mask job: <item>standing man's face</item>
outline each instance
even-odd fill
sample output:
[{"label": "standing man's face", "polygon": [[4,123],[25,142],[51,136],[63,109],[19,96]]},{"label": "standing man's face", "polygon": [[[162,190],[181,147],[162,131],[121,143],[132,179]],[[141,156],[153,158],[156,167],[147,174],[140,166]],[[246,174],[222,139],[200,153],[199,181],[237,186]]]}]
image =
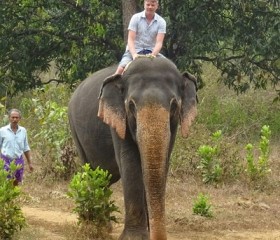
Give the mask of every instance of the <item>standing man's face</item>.
[{"label": "standing man's face", "polygon": [[150,0],[144,2],[144,8],[147,13],[155,13],[158,7],[158,3],[155,1],[148,1]]},{"label": "standing man's face", "polygon": [[9,120],[11,124],[16,125],[19,123],[20,119],[21,118],[19,113],[17,112],[11,112],[10,117],[9,115]]}]

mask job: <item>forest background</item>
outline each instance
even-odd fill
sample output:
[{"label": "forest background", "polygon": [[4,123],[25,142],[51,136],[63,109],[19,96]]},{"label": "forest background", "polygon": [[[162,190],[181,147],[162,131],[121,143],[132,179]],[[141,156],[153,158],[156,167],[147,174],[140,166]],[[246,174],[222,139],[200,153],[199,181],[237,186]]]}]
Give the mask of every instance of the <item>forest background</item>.
[{"label": "forest background", "polygon": [[[231,147],[220,143],[223,147],[218,154],[230,155],[222,157],[223,161],[238,165],[226,168],[222,173],[231,175],[238,170],[233,168],[240,168],[239,156],[235,155],[236,145],[259,141],[260,132],[263,126],[270,126],[272,142],[278,144],[280,129],[279,92],[280,60],[280,8],[279,1],[269,0],[233,0],[228,1],[190,0],[178,1],[160,0],[159,14],[167,20],[167,32],[162,53],[173,61],[181,71],[189,70],[198,78],[199,86],[199,115],[195,125],[193,139],[187,143],[178,136],[178,141],[173,154],[173,169],[183,172],[197,170],[199,163],[198,149],[200,145],[206,145],[213,140],[213,136],[217,131],[221,131],[224,143],[231,144]],[[67,105],[71,94],[79,83],[91,73],[112,64],[117,64],[125,48],[128,22],[132,14],[143,9],[143,1],[131,0],[116,1],[48,0],[17,0],[13,1],[0,1],[0,95],[1,125],[7,123],[6,111],[12,107],[20,108],[23,113],[23,124],[29,129],[31,142],[37,159],[40,159],[45,167],[43,175],[69,176],[76,170],[77,160],[69,129],[67,117]],[[241,151],[244,157],[244,145]]]},{"label": "forest background", "polygon": [[[96,0],[15,0],[0,2],[0,96],[13,96],[18,92],[39,87],[50,82],[65,83],[74,88],[78,82],[86,78],[90,73],[112,64],[116,64],[120,59],[125,47],[128,21],[133,13],[143,10],[143,0],[102,1]],[[167,32],[162,53],[173,61],[181,71],[188,70],[197,76],[201,88],[203,84],[203,63],[208,62],[220,70],[219,75],[219,81],[241,94],[250,88],[265,88],[269,85],[276,89],[276,95],[279,99],[279,91],[276,87],[279,82],[280,60],[279,61],[280,43],[280,5],[278,0],[186,0],[159,0],[160,7],[158,12],[167,20]],[[49,79],[42,79],[42,73],[48,73],[53,65],[56,73]]]},{"label": "forest background", "polygon": [[[93,0],[89,1],[75,0],[63,0],[59,1],[47,0],[17,0],[13,1],[0,1],[0,93],[1,125],[7,123],[6,113],[9,108],[14,107],[20,108],[23,113],[23,123],[30,131],[30,139],[37,159],[41,159],[46,167],[44,176],[50,174],[67,176],[75,170],[76,160],[75,152],[68,126],[67,113],[67,105],[71,94],[77,85],[90,74],[99,69],[118,62],[125,48],[128,22],[132,14],[143,9],[143,1],[130,0],[119,2]],[[278,143],[280,129],[279,125],[280,27],[280,8],[279,1],[269,0],[235,0],[226,1],[190,0],[178,1],[160,0],[159,13],[167,20],[167,32],[162,53],[175,62],[181,71],[190,70],[199,80],[199,115],[193,130],[197,139],[186,143],[178,137],[179,144],[172,155],[179,166],[174,167],[183,172],[196,168],[199,160],[197,150],[200,145],[208,144],[214,132],[221,131],[225,142],[244,145],[252,141],[256,142],[264,125],[270,126],[273,142]],[[232,151],[236,147],[232,146],[224,149]],[[239,162],[232,156],[223,161],[234,158],[234,163]],[[186,168],[180,165],[186,164]]]},{"label": "forest background", "polygon": [[[167,32],[162,53],[173,61],[181,71],[188,70],[198,78],[199,84],[198,116],[188,139],[183,139],[179,134],[172,156],[170,175],[177,183],[187,182],[209,184],[219,189],[227,188],[232,189],[237,187],[250,192],[254,195],[261,192],[269,196],[279,195],[280,177],[279,151],[280,129],[279,83],[280,69],[280,6],[278,0],[172,0],[159,0],[160,7],[158,12],[167,20]],[[32,152],[37,169],[33,177],[36,181],[52,183],[64,179],[67,183],[80,164],[70,134],[67,116],[67,105],[70,97],[77,85],[91,73],[109,65],[117,64],[125,48],[127,24],[132,14],[143,9],[143,1],[131,0],[114,1],[84,0],[14,0],[0,2],[0,126],[7,123],[7,110],[13,107],[21,109],[23,114],[22,125],[28,129]],[[261,128],[268,125],[271,132],[266,151],[262,147],[262,137]],[[260,162],[265,159],[265,169],[258,175],[254,174],[255,169],[260,169]],[[210,160],[207,166],[203,160],[206,153]],[[204,146],[205,153],[198,152]],[[270,202],[278,203],[276,197]],[[204,191],[208,191],[210,187],[204,187]],[[249,143],[252,148],[248,149]]]}]

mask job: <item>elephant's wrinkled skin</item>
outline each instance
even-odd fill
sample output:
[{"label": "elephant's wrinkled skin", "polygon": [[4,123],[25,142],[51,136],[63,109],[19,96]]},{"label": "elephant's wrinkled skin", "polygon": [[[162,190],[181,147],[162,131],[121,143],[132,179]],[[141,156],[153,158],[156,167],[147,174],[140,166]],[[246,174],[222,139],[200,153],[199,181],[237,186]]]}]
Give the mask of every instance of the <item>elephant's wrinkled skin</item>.
[{"label": "elephant's wrinkled skin", "polygon": [[97,72],[81,83],[74,93],[69,104],[69,117],[71,129],[80,157],[84,163],[89,162],[94,169],[98,166],[109,171],[112,175],[112,183],[122,178],[125,207],[125,223],[123,232],[119,239],[125,240],[129,239],[134,240],[146,239],[155,240],[162,240],[167,239],[165,224],[165,188],[170,156],[175,139],[178,123],[180,123],[183,136],[188,135],[190,125],[196,115],[196,91],[195,80],[189,73],[181,74],[172,62],[164,58],[139,58],[132,62],[126,71],[122,76],[118,75],[104,79],[115,72],[116,67],[110,67]]}]

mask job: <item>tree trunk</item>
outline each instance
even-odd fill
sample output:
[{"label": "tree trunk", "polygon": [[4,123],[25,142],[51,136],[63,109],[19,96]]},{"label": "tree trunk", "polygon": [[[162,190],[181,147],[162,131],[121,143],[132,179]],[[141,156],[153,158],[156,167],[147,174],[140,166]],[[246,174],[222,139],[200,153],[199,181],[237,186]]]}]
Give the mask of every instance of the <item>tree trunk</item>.
[{"label": "tree trunk", "polygon": [[137,0],[122,0],[122,4],[123,20],[123,26],[124,38],[124,42],[127,43],[127,40],[128,30],[127,30],[129,22],[133,14],[136,13]]}]

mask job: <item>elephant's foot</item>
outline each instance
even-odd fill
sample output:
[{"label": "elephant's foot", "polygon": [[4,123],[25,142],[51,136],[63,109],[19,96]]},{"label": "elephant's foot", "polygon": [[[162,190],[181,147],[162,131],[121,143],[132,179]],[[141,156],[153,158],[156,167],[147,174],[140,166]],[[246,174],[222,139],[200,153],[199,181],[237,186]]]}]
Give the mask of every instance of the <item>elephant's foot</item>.
[{"label": "elephant's foot", "polygon": [[134,230],[124,230],[119,238],[119,240],[149,240],[149,234],[147,230],[141,230],[143,231],[136,230],[138,231]]}]

